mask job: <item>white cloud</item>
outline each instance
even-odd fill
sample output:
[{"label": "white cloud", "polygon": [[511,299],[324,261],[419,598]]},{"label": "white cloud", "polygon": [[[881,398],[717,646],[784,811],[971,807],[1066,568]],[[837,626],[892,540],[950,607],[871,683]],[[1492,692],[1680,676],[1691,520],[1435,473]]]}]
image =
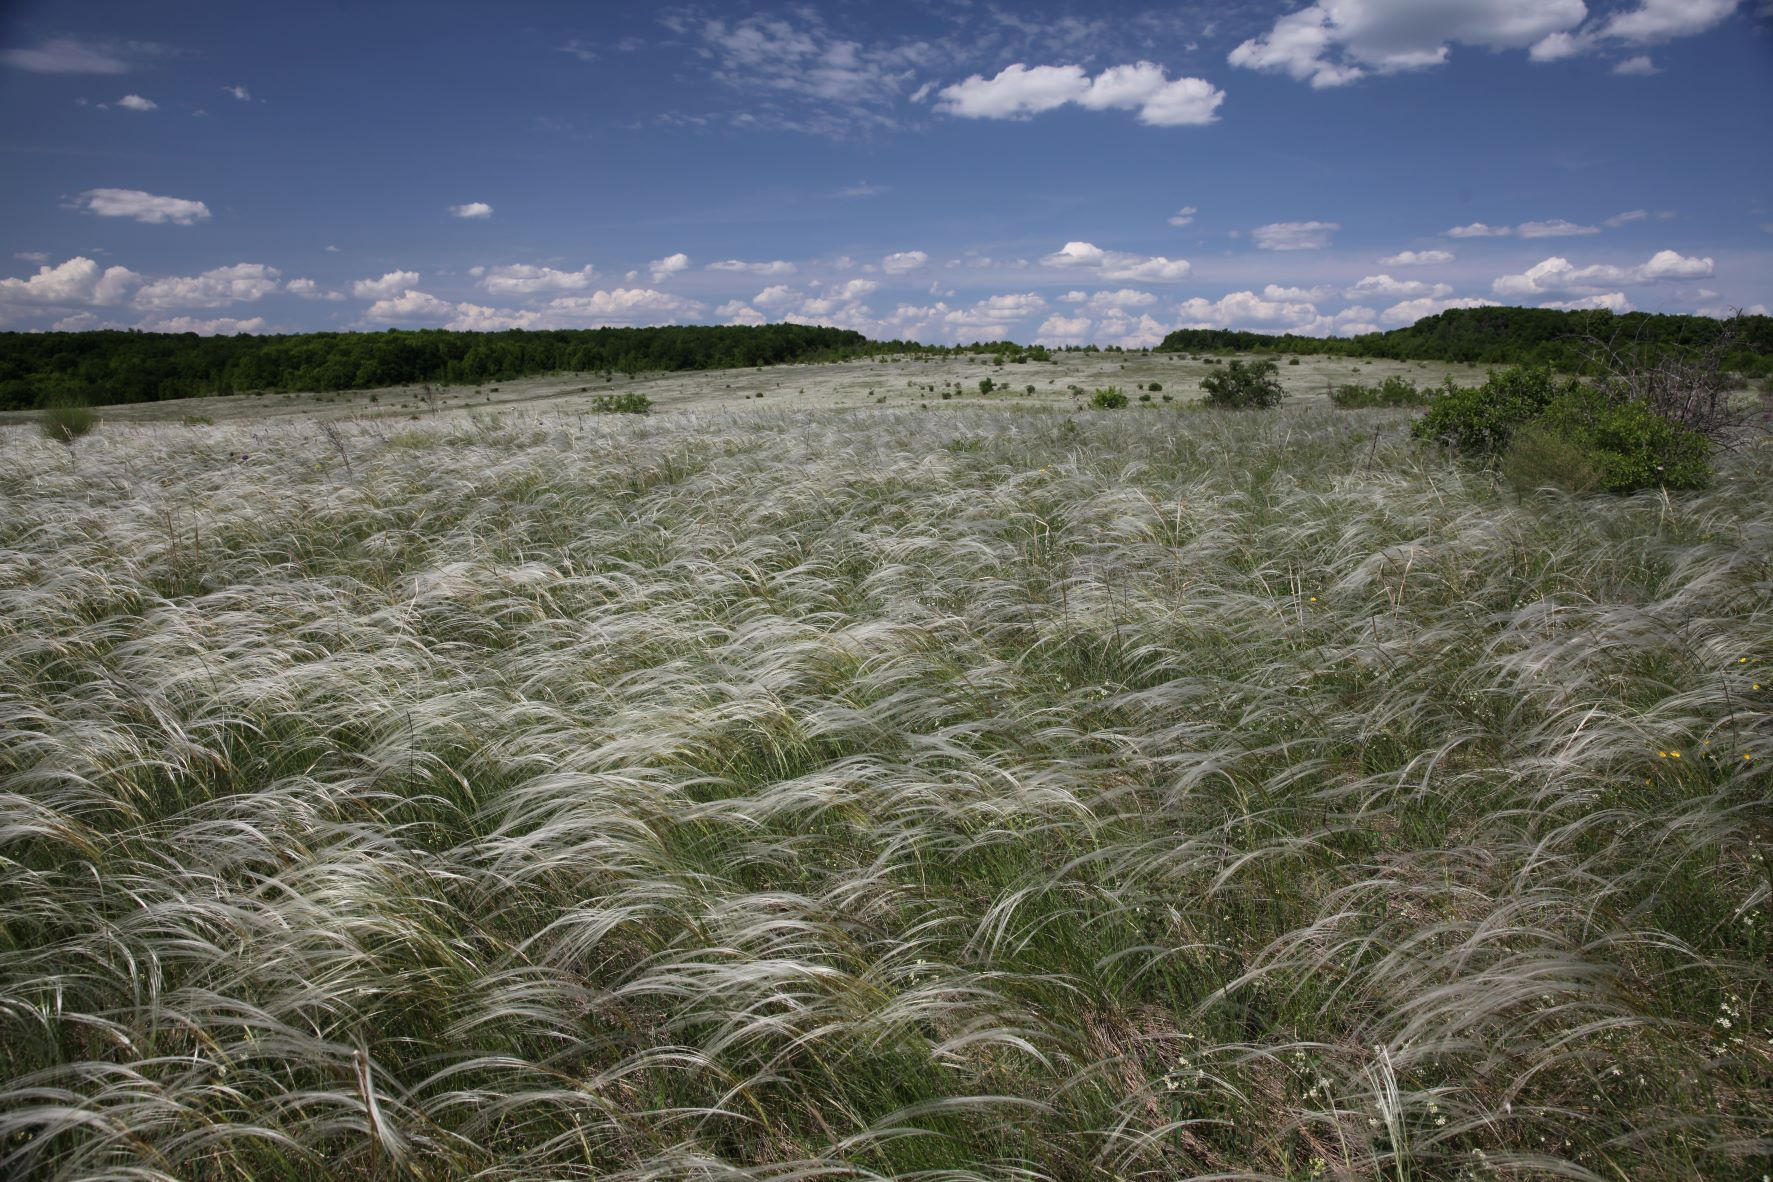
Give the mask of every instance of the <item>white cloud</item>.
[{"label": "white cloud", "polygon": [[346,298],[343,292],[321,289],[314,279],[308,278],[296,278],[285,282],[284,291],[304,299],[318,299],[330,301],[338,301]]},{"label": "white cloud", "polygon": [[118,74],[127,72],[133,67],[120,55],[119,47],[91,45],[72,38],[57,38],[43,43],[35,49],[0,49],[0,62],[13,67],[39,73],[53,73]]},{"label": "white cloud", "polygon": [[725,318],[728,324],[737,325],[757,325],[767,323],[767,318],[761,313],[742,300],[732,300],[715,308],[715,314]]},{"label": "white cloud", "polygon": [[1555,219],[1547,221],[1531,221],[1522,223],[1514,229],[1519,237],[1528,239],[1532,238],[1593,235],[1600,232],[1599,227],[1579,225],[1564,219]]},{"label": "white cloud", "polygon": [[1440,264],[1453,261],[1454,257],[1453,253],[1445,250],[1431,250],[1421,251],[1405,250],[1377,261],[1382,265],[1397,266],[1410,266]]},{"label": "white cloud", "polygon": [[1183,327],[1200,328],[1273,327],[1291,328],[1312,322],[1319,316],[1315,304],[1306,301],[1272,300],[1263,298],[1250,291],[1231,292],[1214,302],[1197,296],[1178,305]]},{"label": "white cloud", "polygon": [[773,285],[764,289],[752,298],[751,303],[761,307],[782,306],[801,298],[801,295],[784,285]]},{"label": "white cloud", "polygon": [[1199,212],[1195,206],[1184,206],[1166,220],[1171,226],[1183,227],[1189,225],[1195,220],[1195,215]]},{"label": "white cloud", "polygon": [[1036,331],[1035,338],[1038,343],[1049,345],[1071,345],[1088,343],[1093,322],[1088,316],[1069,317],[1056,313],[1047,318]]},{"label": "white cloud", "polygon": [[1127,252],[1107,251],[1089,242],[1070,241],[1058,251],[1043,257],[1040,261],[1045,266],[1059,268],[1097,268],[1101,279],[1109,281],[1134,282],[1169,282],[1183,279],[1192,268],[1187,260],[1173,260],[1163,256],[1142,256]]},{"label": "white cloud", "polygon": [[701,303],[652,289],[618,289],[609,291],[599,290],[587,296],[563,296],[550,301],[545,310],[551,315],[566,320],[574,318],[603,322],[625,322],[637,319],[655,319],[662,314],[674,319],[694,316],[705,308]]},{"label": "white cloud", "polygon": [[421,319],[439,319],[449,316],[456,311],[455,307],[447,302],[422,291],[408,289],[397,295],[390,295],[375,301],[364,314],[365,319],[371,321],[387,321]]},{"label": "white cloud", "polygon": [[1445,284],[1431,284],[1410,280],[1398,280],[1387,274],[1367,275],[1343,293],[1349,299],[1415,297],[1419,296],[1440,297],[1451,294],[1452,288]]},{"label": "white cloud", "polygon": [[829,298],[845,301],[860,299],[879,289],[881,285],[877,282],[866,279],[852,279],[832,289],[827,293]]},{"label": "white cloud", "polygon": [[14,253],[13,257],[22,261],[40,263],[46,263],[51,256],[46,252],[40,251],[21,251]]},{"label": "white cloud", "polygon": [[1494,301],[1478,298],[1441,299],[1424,297],[1401,302],[1385,309],[1380,317],[1385,323],[1397,325],[1413,323],[1417,320],[1434,315],[1446,310],[1492,306],[1497,306]]},{"label": "white cloud", "polygon": [[448,211],[453,216],[463,219],[483,219],[490,218],[494,212],[492,206],[484,202],[471,202],[463,204],[450,206]]},{"label": "white cloud", "polygon": [[759,276],[768,276],[794,274],[798,270],[794,263],[784,260],[750,262],[736,259],[728,259],[707,264],[706,271],[743,272]]},{"label": "white cloud", "polygon": [[52,331],[61,332],[78,332],[98,328],[100,324],[100,318],[94,313],[83,311],[68,315],[52,323],[51,327]]},{"label": "white cloud", "polygon": [[1065,302],[1082,305],[1096,312],[1103,312],[1116,309],[1127,309],[1147,307],[1157,302],[1157,297],[1151,293],[1128,289],[1121,289],[1116,291],[1099,291],[1089,294],[1079,291],[1068,292],[1060,298]]},{"label": "white cloud", "polygon": [[1122,109],[1137,110],[1139,122],[1152,126],[1198,125],[1214,122],[1225,93],[1201,78],[1186,77],[1168,81],[1164,67],[1148,61],[1107,68],[1093,79],[1078,65],[1028,67],[1021,63],[1011,64],[989,80],[977,74],[939,91],[937,109],[964,118],[1023,119],[1073,103],[1091,110]]},{"label": "white cloud", "polygon": [[277,268],[255,263],[241,263],[233,266],[213,269],[196,276],[160,278],[142,287],[135,295],[134,304],[143,309],[207,308],[238,302],[252,302],[281,289],[280,274]]},{"label": "white cloud", "polygon": [[190,225],[210,219],[211,214],[207,206],[201,201],[154,195],[142,191],[113,188],[99,188],[84,191],[75,203],[76,207],[102,217],[127,217],[142,223]]},{"label": "white cloud", "polygon": [[1631,312],[1632,307],[1622,292],[1612,292],[1589,296],[1567,301],[1555,301],[1543,303],[1539,307],[1561,310],[1595,310],[1602,309],[1618,313]]},{"label": "white cloud", "polygon": [[1617,39],[1633,44],[1652,44],[1701,33],[1720,23],[1736,10],[1739,0],[1644,0],[1636,9],[1613,14],[1597,29],[1597,37]]},{"label": "white cloud", "polygon": [[1612,69],[1613,74],[1625,76],[1651,76],[1662,72],[1647,54],[1638,54],[1617,62]]},{"label": "white cloud", "polygon": [[913,250],[890,253],[882,260],[881,269],[888,274],[902,274],[920,268],[926,264],[929,257],[926,252],[919,250]]},{"label": "white cloud", "polygon": [[690,265],[690,258],[686,253],[679,252],[651,261],[648,265],[652,280],[655,284],[672,275],[688,269]]},{"label": "white cloud", "polygon": [[835,195],[842,198],[864,198],[878,195],[888,191],[889,187],[863,181],[851,186],[840,188]]},{"label": "white cloud", "polygon": [[[482,272],[481,286],[491,294],[508,296],[573,291],[584,289],[590,285],[596,273],[595,268],[589,264],[575,271],[565,271],[545,266],[525,264],[511,264],[488,267]],[[397,286],[404,287],[417,280],[417,275],[411,275]]]},{"label": "white cloud", "polygon": [[1634,267],[1622,267],[1604,264],[1578,268],[1562,257],[1550,256],[1521,273],[1501,276],[1492,282],[1492,290],[1499,295],[1518,297],[1558,291],[1579,291],[1607,286],[1653,283],[1662,280],[1691,280],[1710,276],[1714,269],[1714,259],[1683,256],[1672,250],[1657,251],[1647,262]]},{"label": "white cloud", "polygon": [[117,100],[116,106],[131,110],[144,112],[158,109],[158,104],[151,100],[137,94],[130,93]]},{"label": "white cloud", "polygon": [[1430,5],[1417,0],[1321,0],[1307,8],[1279,17],[1267,34],[1240,43],[1227,58],[1233,66],[1288,74],[1319,89],[1347,84],[1371,72],[1384,74],[1435,67],[1447,61],[1453,44],[1497,50],[1527,48],[1580,25],[1588,13],[1584,0],[1438,0]]},{"label": "white cloud", "polygon": [[1455,227],[1444,232],[1447,236],[1457,238],[1499,237],[1510,236],[1514,232],[1511,227],[1503,226],[1493,227],[1481,222],[1477,222],[1466,225]]},{"label": "white cloud", "polygon": [[248,319],[220,318],[201,320],[186,315],[170,318],[147,319],[137,326],[147,332],[178,333],[195,333],[199,335],[230,335],[238,333],[262,333],[267,329],[267,323],[263,317],[253,317]]},{"label": "white cloud", "polygon": [[1264,297],[1270,301],[1314,302],[1324,299],[1333,293],[1335,289],[1328,285],[1320,285],[1309,288],[1291,287],[1269,284],[1263,290]]},{"label": "white cloud", "polygon": [[55,305],[107,305],[119,303],[129,290],[144,281],[141,276],[123,267],[102,268],[93,260],[79,255],[54,267],[42,266],[30,279],[0,278],[0,300],[7,302]]},{"label": "white cloud", "polygon": [[246,87],[238,85],[222,86],[223,91],[231,95],[236,99],[242,101],[250,101],[251,96]]},{"label": "white cloud", "polygon": [[1329,245],[1331,234],[1339,228],[1339,224],[1319,221],[1273,223],[1256,228],[1250,232],[1259,250],[1286,251],[1323,248]]},{"label": "white cloud", "polygon": [[420,280],[420,273],[408,271],[393,271],[385,274],[378,279],[362,279],[354,282],[351,289],[354,296],[360,299],[380,299],[394,296],[410,288]]},{"label": "white cloud", "polygon": [[1743,307],[1724,305],[1707,306],[1696,309],[1696,314],[1716,319],[1728,319],[1738,314],[1757,316],[1766,316],[1771,314],[1766,305],[1757,303]]}]

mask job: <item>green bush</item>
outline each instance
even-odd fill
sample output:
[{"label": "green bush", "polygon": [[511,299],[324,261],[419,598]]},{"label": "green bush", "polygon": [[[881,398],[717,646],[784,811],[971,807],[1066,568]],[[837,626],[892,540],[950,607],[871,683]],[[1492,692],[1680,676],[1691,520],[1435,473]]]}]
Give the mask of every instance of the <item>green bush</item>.
[{"label": "green bush", "polygon": [[1449,378],[1445,386],[1430,399],[1427,412],[1411,427],[1415,438],[1438,442],[1470,455],[1498,455],[1506,449],[1514,429],[1544,412],[1558,398],[1581,388],[1576,378],[1557,378],[1548,367],[1515,367],[1491,375],[1481,387],[1456,387]]},{"label": "green bush", "polygon": [[1500,471],[1506,482],[1517,492],[1523,493],[1542,488],[1555,487],[1577,492],[1593,491],[1600,487],[1603,479],[1600,462],[1591,449],[1541,420],[1535,420],[1522,425],[1514,432],[1507,450],[1502,455]]},{"label": "green bush", "polygon": [[1393,374],[1376,386],[1352,383],[1338,387],[1330,395],[1333,405],[1342,409],[1381,407],[1426,406],[1430,400],[1429,392],[1419,389],[1408,379]]},{"label": "green bush", "polygon": [[1284,396],[1284,390],[1275,378],[1277,366],[1271,359],[1247,363],[1232,359],[1222,373],[1211,374],[1201,380],[1200,387],[1207,392],[1206,404],[1213,407],[1237,409],[1254,408],[1271,408],[1279,405]]},{"label": "green bush", "polygon": [[1582,450],[1588,464],[1596,470],[1595,487],[1607,492],[1624,493],[1650,488],[1693,489],[1704,487],[1711,480],[1711,441],[1700,432],[1687,429],[1657,413],[1643,401],[1613,397],[1602,391],[1579,387],[1558,398],[1532,426],[1538,431],[1553,432]]},{"label": "green bush", "polygon": [[1158,393],[1162,392],[1163,388],[1162,384],[1154,381],[1149,383],[1146,388],[1153,393]]},{"label": "green bush", "polygon": [[1109,387],[1095,390],[1091,399],[1091,406],[1100,409],[1118,409],[1126,407],[1129,401],[1127,395],[1116,387]]},{"label": "green bush", "polygon": [[97,416],[90,407],[77,404],[60,404],[44,408],[38,418],[38,425],[42,435],[71,447],[78,439],[93,430],[97,423]]},{"label": "green bush", "polygon": [[[594,413],[626,413],[643,414],[648,413],[652,405],[649,397],[636,391],[617,394],[598,394],[591,399],[590,410]],[[761,391],[756,397],[763,397]]]}]

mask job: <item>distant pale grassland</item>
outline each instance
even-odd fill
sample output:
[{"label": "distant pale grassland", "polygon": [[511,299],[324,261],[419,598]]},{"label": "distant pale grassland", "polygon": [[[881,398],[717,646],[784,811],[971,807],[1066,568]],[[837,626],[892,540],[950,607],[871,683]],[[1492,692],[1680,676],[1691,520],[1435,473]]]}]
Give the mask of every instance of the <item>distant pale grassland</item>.
[{"label": "distant pale grassland", "polygon": [[784,404],[748,413],[372,423],[107,427],[70,449],[13,427],[0,446],[0,1176],[35,1179],[1143,1179],[1758,1178],[1773,1166],[1773,1020],[1769,944],[1773,458],[1766,449],[1730,458],[1714,491],[1666,500],[1517,496],[1404,442],[1399,416],[1307,410],[1238,417],[1164,408],[1080,414],[983,406],[799,414]]}]

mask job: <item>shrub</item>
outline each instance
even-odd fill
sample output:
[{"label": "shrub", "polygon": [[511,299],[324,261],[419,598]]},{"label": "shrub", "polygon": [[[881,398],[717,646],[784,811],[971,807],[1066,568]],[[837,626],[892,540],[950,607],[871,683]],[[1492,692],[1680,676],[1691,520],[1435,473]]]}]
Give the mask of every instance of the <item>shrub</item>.
[{"label": "shrub", "polygon": [[1154,393],[1161,393],[1163,389],[1162,384],[1156,381],[1148,383],[1147,388],[1148,390]]},{"label": "shrub", "polygon": [[1353,382],[1334,389],[1330,396],[1334,406],[1344,409],[1378,407],[1426,406],[1430,399],[1429,393],[1419,389],[1408,379],[1393,374],[1375,387]]},{"label": "shrub", "polygon": [[992,378],[985,378],[980,380],[978,384],[981,395],[987,395],[991,393],[995,387]]},{"label": "shrub", "polygon": [[636,391],[617,394],[599,394],[593,397],[590,404],[590,410],[594,413],[627,413],[644,414],[649,412],[652,404],[649,397]]},{"label": "shrub", "polygon": [[1127,395],[1116,387],[1109,387],[1095,390],[1091,398],[1091,406],[1100,409],[1118,409],[1126,407],[1128,403]]},{"label": "shrub", "polygon": [[1222,373],[1211,374],[1201,380],[1200,387],[1207,392],[1206,403],[1212,407],[1238,409],[1276,407],[1284,398],[1284,390],[1275,378],[1277,367],[1271,359],[1247,363],[1232,359]]},{"label": "shrub", "polygon": [[1138,400],[1143,403],[1147,403],[1151,402],[1151,395],[1148,393],[1141,393]]},{"label": "shrub", "polygon": [[183,425],[194,427],[203,426],[209,426],[213,425],[213,419],[208,416],[192,414],[187,414],[182,417],[182,421]]},{"label": "shrub", "polygon": [[90,407],[77,404],[59,404],[44,408],[38,418],[38,426],[44,436],[71,447],[77,440],[91,431],[97,424],[97,417]]},{"label": "shrub", "polygon": [[1287,364],[1290,366],[1299,366],[1301,363],[1300,358],[1294,357],[1288,360]]},{"label": "shrub", "polygon": [[1644,400],[1619,396],[1606,390],[1579,387],[1558,398],[1532,426],[1534,434],[1553,432],[1581,451],[1587,466],[1595,469],[1595,487],[1607,492],[1626,493],[1648,488],[1693,489],[1704,487],[1713,475],[1709,459],[1713,442],[1704,434],[1665,417]]},{"label": "shrub", "polygon": [[1544,412],[1557,398],[1580,388],[1580,383],[1574,378],[1557,379],[1548,367],[1516,367],[1490,375],[1481,387],[1457,387],[1450,381],[1430,399],[1427,412],[1411,428],[1416,438],[1434,441],[1472,455],[1497,455],[1506,449],[1514,429]]}]

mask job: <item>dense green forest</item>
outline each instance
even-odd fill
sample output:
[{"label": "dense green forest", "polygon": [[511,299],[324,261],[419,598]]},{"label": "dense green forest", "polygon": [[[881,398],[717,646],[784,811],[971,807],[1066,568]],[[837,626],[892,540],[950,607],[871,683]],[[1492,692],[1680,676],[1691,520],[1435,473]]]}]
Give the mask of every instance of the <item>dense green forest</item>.
[{"label": "dense green forest", "polygon": [[913,346],[876,344],[855,331],[790,324],[759,326],[696,326],[481,333],[429,330],[254,336],[207,336],[116,331],[0,334],[0,409],[24,409],[64,402],[104,405],[259,390],[327,391],[425,383],[452,384],[507,380],[542,373],[606,371],[624,373],[730,368],[834,360]]},{"label": "dense green forest", "polygon": [[1170,333],[1158,347],[1159,351],[1186,352],[1226,351],[1328,354],[1401,360],[1431,360],[1502,364],[1547,364],[1573,371],[1587,370],[1603,346],[1623,357],[1641,358],[1671,349],[1708,349],[1728,333],[1725,365],[1749,375],[1773,374],[1773,316],[1740,316],[1726,322],[1704,316],[1557,310],[1500,306],[1448,310],[1399,329],[1347,338],[1324,338],[1211,329],[1184,329]]}]

